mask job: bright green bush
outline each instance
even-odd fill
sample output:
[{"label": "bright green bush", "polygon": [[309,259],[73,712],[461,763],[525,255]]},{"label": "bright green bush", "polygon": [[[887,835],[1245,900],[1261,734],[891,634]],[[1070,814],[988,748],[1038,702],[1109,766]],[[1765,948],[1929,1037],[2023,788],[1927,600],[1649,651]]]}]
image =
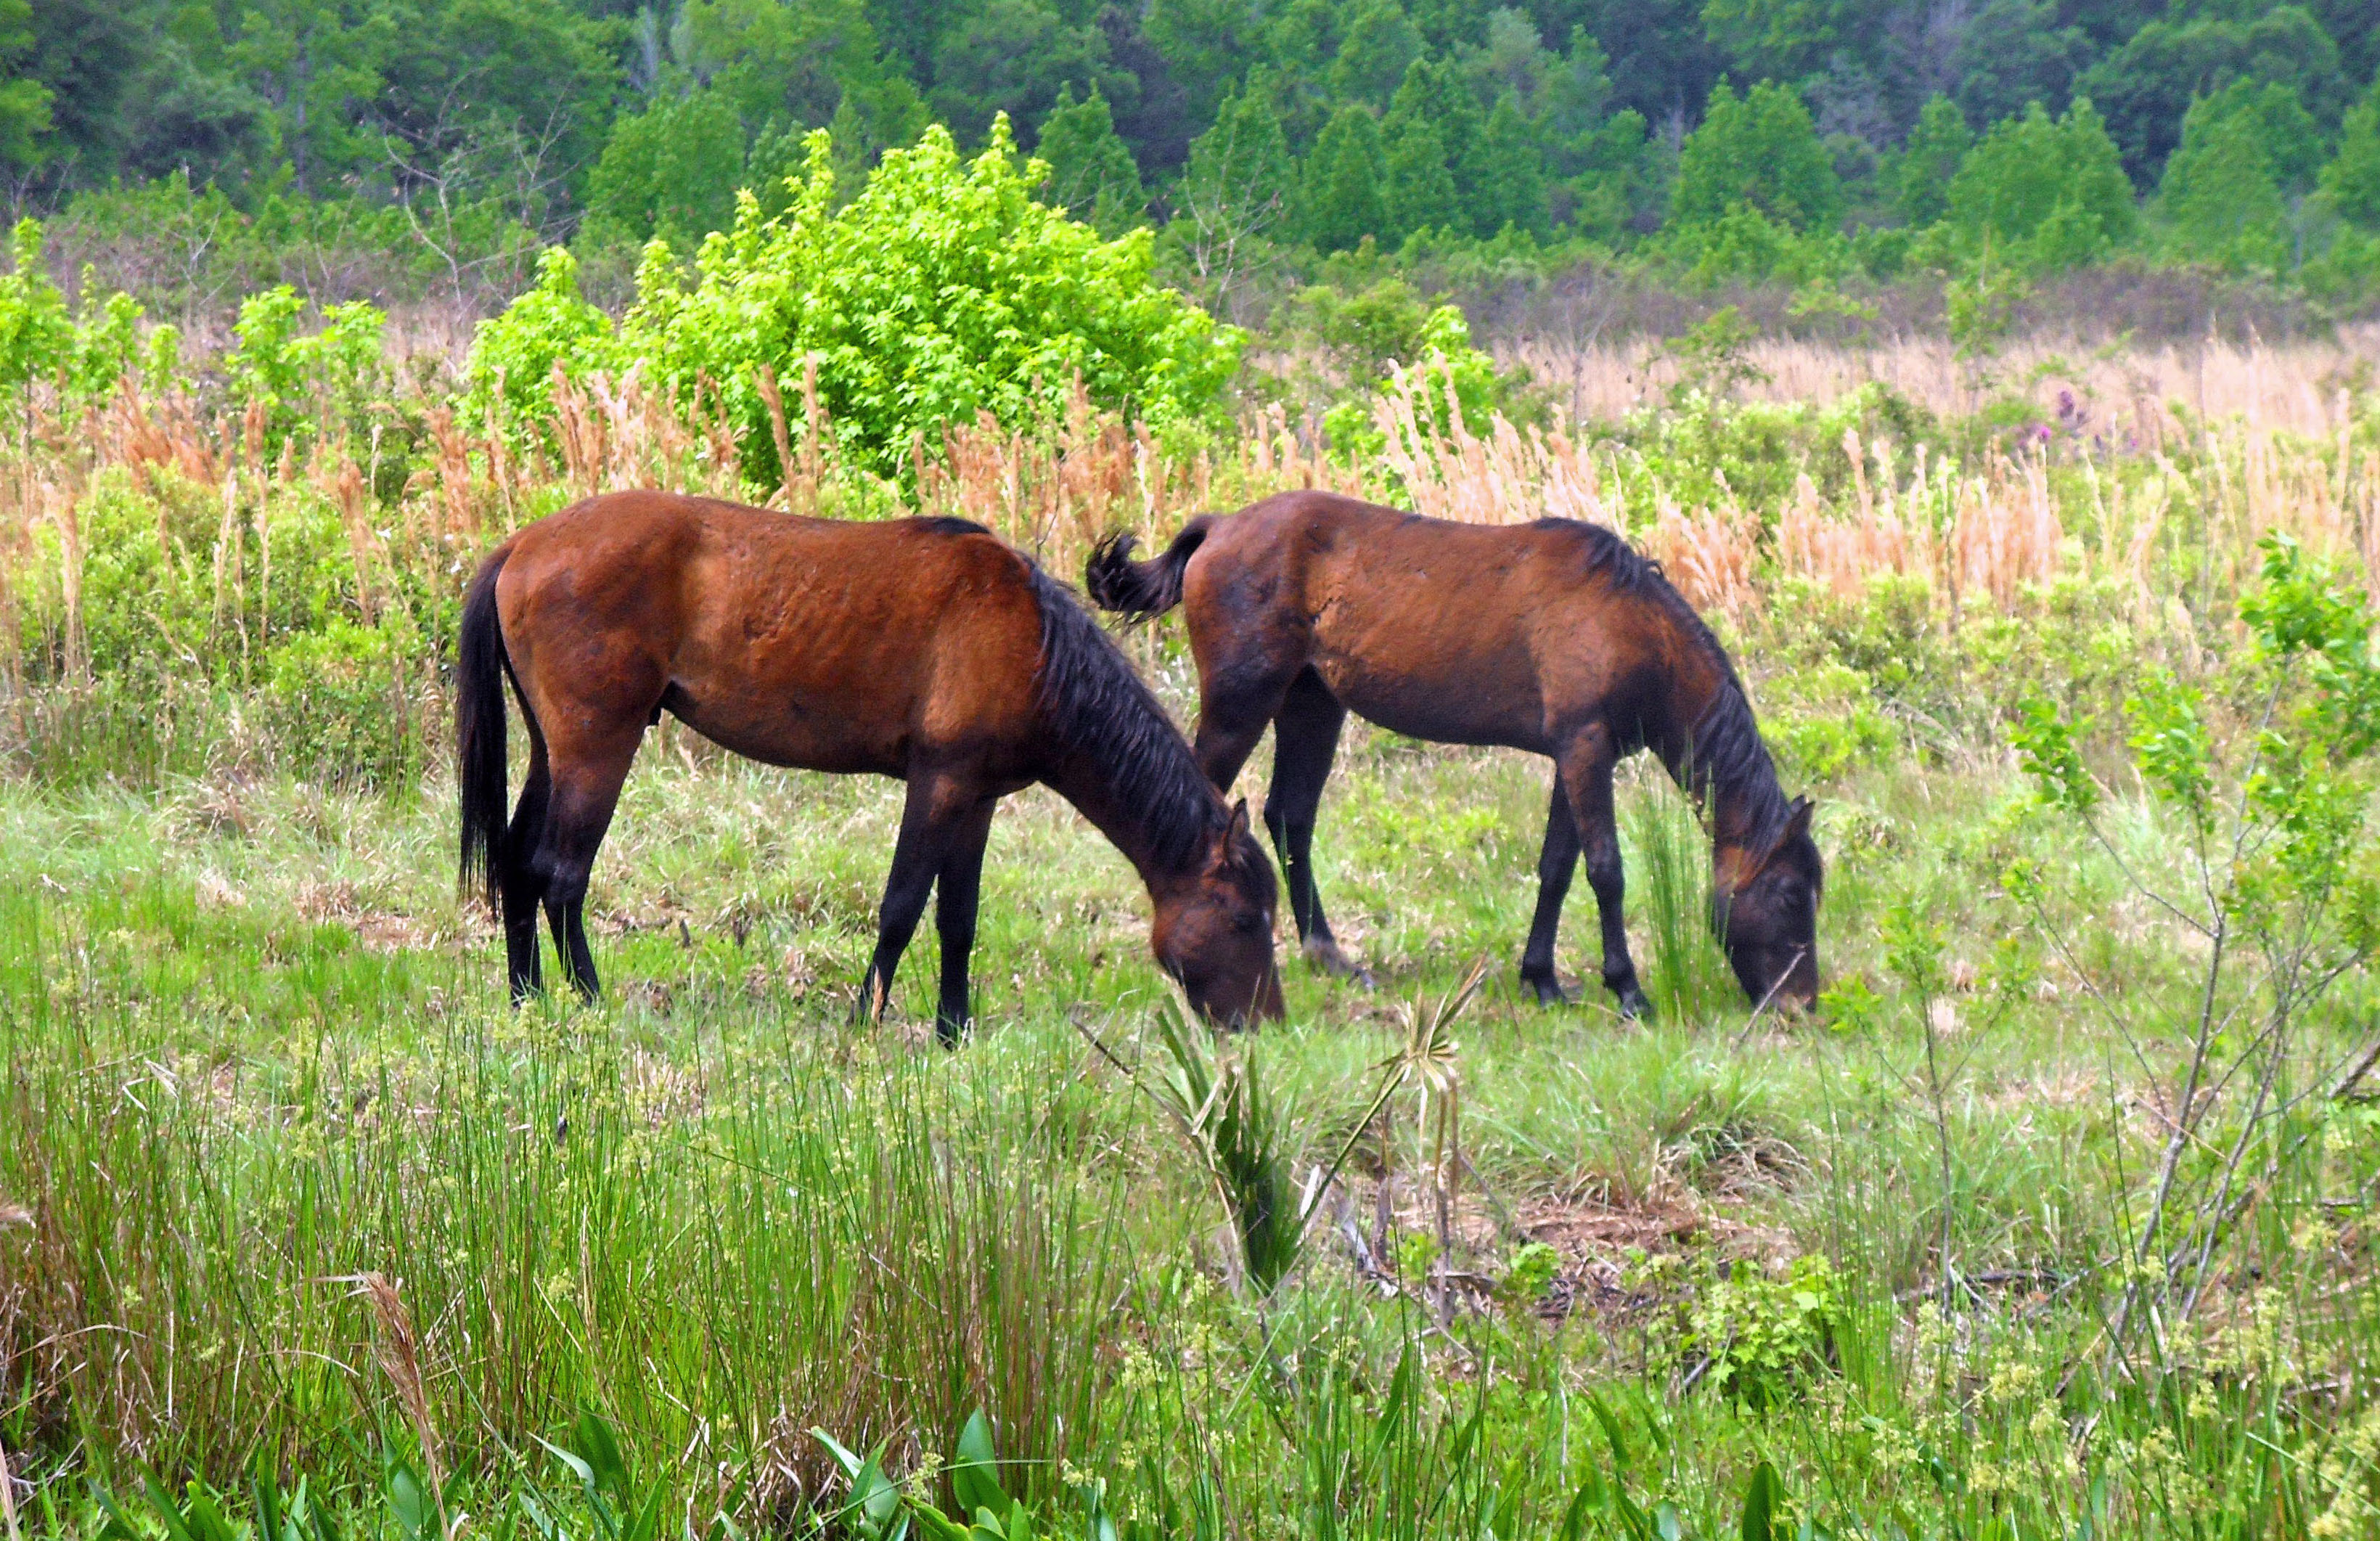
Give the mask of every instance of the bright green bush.
[{"label": "bright green bush", "polygon": [[579,300],[566,265],[550,259],[538,289],[481,331],[468,370],[480,406],[500,363],[516,383],[558,359],[573,370],[642,360],[651,382],[687,394],[702,378],[714,382],[746,428],[746,461],[762,479],[775,473],[772,432],[755,377],[764,363],[790,382],[815,355],[821,397],[845,458],[881,476],[905,474],[912,435],[986,414],[1012,429],[1055,419],[1078,375],[1097,405],[1160,424],[1207,418],[1237,367],[1243,336],[1150,280],[1151,235],[1135,230],[1112,242],[1033,197],[1048,168],[1019,156],[1002,117],[983,154],[964,160],[947,131],[932,127],[912,150],[890,152],[856,199],[838,209],[831,138],[824,130],[808,136],[807,170],[786,213],[769,217],[747,193],[733,228],[706,239],[690,280],[662,249],[648,249],[635,307],[614,331]]},{"label": "bright green bush", "polygon": [[268,449],[275,451],[292,433],[308,425],[326,435],[364,431],[369,406],[379,391],[385,370],[382,336],[386,317],[368,301],[354,301],[324,308],[316,330],[304,331],[306,304],[287,284],[249,297],[242,303],[236,329],[238,346],[222,360],[236,400],[261,406],[266,418]]}]

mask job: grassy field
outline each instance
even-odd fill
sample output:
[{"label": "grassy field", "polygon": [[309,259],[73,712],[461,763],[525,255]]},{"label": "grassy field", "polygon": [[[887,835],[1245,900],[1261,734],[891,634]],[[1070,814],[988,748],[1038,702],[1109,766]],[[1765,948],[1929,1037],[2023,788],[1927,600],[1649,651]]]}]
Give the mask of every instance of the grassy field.
[{"label": "grassy field", "polygon": [[[673,725],[650,737],[594,878],[601,1002],[505,1006],[498,939],[455,894],[440,662],[455,569],[492,525],[563,501],[464,456],[408,485],[376,531],[329,465],[241,491],[128,458],[23,516],[10,592],[22,624],[0,829],[0,1409],[16,1528],[184,1541],[510,1536],[720,1541],[825,1526],[880,1541],[960,1525],[1114,1536],[2235,1536],[2380,1535],[2379,1087],[2370,741],[2380,722],[2366,601],[2378,416],[2341,396],[2336,435],[2167,420],[2161,445],[2009,450],[1990,427],[1944,420],[1931,474],[1869,416],[1687,405],[1597,450],[1512,435],[1442,443],[1403,473],[1414,499],[1470,518],[1605,510],[1663,554],[1733,641],[1794,790],[1821,795],[1823,1013],[1753,1018],[1703,926],[1707,853],[1683,800],[1641,761],[1623,784],[1632,928],[1658,1017],[1624,1023],[1597,988],[1592,897],[1575,889],[1560,958],[1582,1002],[1542,1011],[1515,988],[1547,794],[1543,763],[1353,733],[1324,804],[1319,872],[1340,937],[1378,976],[1369,992],[1290,966],[1286,1024],[1221,1043],[1174,1033],[1125,862],[1050,795],[1016,797],[995,823],[977,960],[978,1029],[957,1053],[932,1047],[929,927],[880,1027],[849,1021],[900,802],[895,785],[773,772],[718,756]],[[1284,435],[1142,478],[1132,499],[1073,503],[1064,467],[1134,449],[1050,448],[1040,479],[979,458],[934,494],[1078,566],[1080,529],[1314,477]],[[1184,722],[1192,680],[1172,623],[1128,642]],[[1168,1102],[1207,1076],[1226,1089],[1236,1122]],[[882,494],[809,486],[830,508]]]}]

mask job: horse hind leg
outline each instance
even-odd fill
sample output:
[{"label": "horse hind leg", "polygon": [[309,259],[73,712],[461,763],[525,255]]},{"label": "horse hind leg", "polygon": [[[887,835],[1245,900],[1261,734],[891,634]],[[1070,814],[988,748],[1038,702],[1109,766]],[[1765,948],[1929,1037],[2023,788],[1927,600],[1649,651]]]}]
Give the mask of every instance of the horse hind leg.
[{"label": "horse hind leg", "polygon": [[552,789],[550,770],[542,740],[533,736],[530,766],[499,856],[498,886],[506,949],[508,983],[512,1001],[517,1004],[542,989],[541,963],[537,921],[546,887],[534,860],[544,837]]},{"label": "horse hind leg", "polygon": [[1317,966],[1369,986],[1370,974],[1344,955],[1334,938],[1321,904],[1312,863],[1312,844],[1320,797],[1330,773],[1346,711],[1310,666],[1293,679],[1275,717],[1275,764],[1264,811],[1265,821],[1282,863],[1283,876],[1304,953]]},{"label": "horse hind leg", "polygon": [[574,754],[556,753],[542,835],[532,861],[564,976],[585,999],[594,1000],[601,987],[584,928],[584,904],[594,858],[605,835],[642,734],[639,722],[595,745],[577,746]]}]

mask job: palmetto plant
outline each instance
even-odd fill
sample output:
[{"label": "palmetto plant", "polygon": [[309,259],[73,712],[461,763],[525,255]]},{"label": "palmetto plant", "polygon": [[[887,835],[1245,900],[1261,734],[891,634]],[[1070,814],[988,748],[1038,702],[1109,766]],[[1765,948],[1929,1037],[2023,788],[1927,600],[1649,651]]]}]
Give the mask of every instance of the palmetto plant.
[{"label": "palmetto plant", "polygon": [[1261,1295],[1269,1295],[1299,1263],[1310,1220],[1357,1143],[1401,1090],[1411,1085],[1419,1094],[1416,1124],[1428,1155],[1441,1256],[1451,1239],[1452,1198],[1461,1155],[1460,1122],[1461,1085],[1451,1028],[1484,984],[1489,964],[1483,954],[1459,985],[1433,1002],[1420,996],[1399,1009],[1403,1036],[1396,1051],[1378,1064],[1381,1078],[1375,1095],[1327,1166],[1315,1167],[1301,1188],[1291,1171],[1298,1146],[1279,1109],[1266,1093],[1250,1050],[1211,1050],[1193,1009],[1177,987],[1172,987],[1156,1022],[1157,1052],[1132,1069],[1085,1028],[1093,1045],[1163,1110],[1207,1171],[1239,1238],[1245,1276]]}]

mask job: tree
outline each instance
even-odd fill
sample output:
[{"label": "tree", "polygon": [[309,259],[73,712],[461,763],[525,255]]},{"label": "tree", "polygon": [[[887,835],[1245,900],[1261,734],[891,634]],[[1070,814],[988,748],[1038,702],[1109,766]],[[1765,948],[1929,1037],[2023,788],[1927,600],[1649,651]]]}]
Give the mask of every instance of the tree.
[{"label": "tree", "polygon": [[1062,87],[1059,101],[1042,127],[1037,155],[1050,168],[1045,186],[1050,200],[1109,235],[1119,234],[1146,217],[1147,199],[1137,165],[1127,147],[1114,130],[1109,104],[1095,84],[1088,98],[1076,103],[1071,82]]},{"label": "tree", "polygon": [[1013,122],[1038,126],[1056,104],[1061,87],[1068,81],[1098,86],[1111,99],[1137,90],[1133,79],[1111,68],[1105,36],[1094,26],[1071,24],[1043,0],[991,0],[942,36],[933,58],[934,89],[928,94],[933,115],[966,143],[983,140],[996,116],[1006,114]]},{"label": "tree", "polygon": [[1411,67],[1424,54],[1422,38],[1397,0],[1367,0],[1350,20],[1329,74],[1332,92],[1343,101],[1384,105],[1400,87]]},{"label": "tree", "polygon": [[[42,0],[32,14],[33,48],[28,73],[49,96],[56,151],[81,161],[88,176],[115,170],[123,137],[126,103],[143,62],[143,32],[162,19],[152,6],[123,0]],[[6,59],[10,12],[23,12],[22,0],[0,4],[0,77],[18,72]],[[25,90],[18,81],[0,88],[0,98]],[[0,144],[5,144],[7,131],[0,127]],[[10,115],[0,105],[0,122]]]},{"label": "tree", "polygon": [[1945,224],[1956,253],[1965,261],[1990,261],[2039,271],[2075,266],[2095,260],[2131,237],[2137,222],[2134,193],[2114,143],[2088,99],[2078,99],[2063,116],[2053,119],[2037,103],[2022,117],[1997,124],[1970,152],[1948,188]]},{"label": "tree", "polygon": [[2248,88],[2240,81],[2222,96],[2202,99],[2188,114],[2180,144],[2167,164],[2155,210],[2163,243],[2174,255],[2233,271],[2277,271],[2288,255],[2287,207],[2253,111],[2220,111],[2224,99]]},{"label": "tree", "polygon": [[2373,87],[2347,115],[2340,130],[2338,153],[2321,172],[2320,184],[2323,195],[2340,218],[2366,230],[2380,231],[2380,78],[2375,78]]},{"label": "tree", "polygon": [[[796,133],[829,123],[846,99],[856,94],[870,129],[887,127],[877,121],[888,109],[896,118],[916,97],[915,87],[884,63],[877,33],[858,0],[805,0],[795,6],[777,0],[688,0],[671,36],[683,49],[679,62],[698,82],[726,97],[748,133],[768,123],[784,124]],[[879,102],[890,87],[905,102]]]},{"label": "tree", "polygon": [[1446,61],[1424,57],[1410,64],[1381,127],[1387,150],[1387,178],[1384,190],[1388,225],[1383,238],[1398,239],[1422,227],[1474,230],[1484,125],[1470,87]]},{"label": "tree", "polygon": [[736,193],[747,169],[745,136],[726,92],[704,89],[683,98],[665,98],[640,114],[624,115],[616,121],[589,181],[585,233],[591,243],[640,242],[657,236],[685,251],[710,231],[725,228],[734,216]]},{"label": "tree", "polygon": [[814,131],[803,187],[792,210],[773,220],[745,200],[733,230],[706,246],[691,285],[674,264],[648,262],[617,337],[628,356],[648,359],[656,386],[687,392],[706,374],[741,421],[759,478],[773,473],[770,418],[753,380],[764,362],[783,379],[815,354],[821,397],[846,458],[879,476],[906,475],[912,434],[985,413],[1019,429],[1061,414],[1077,372],[1094,403],[1158,423],[1208,419],[1238,364],[1241,336],[1151,279],[1152,235],[1137,229],[1112,242],[1035,199],[1026,163],[1001,117],[983,153],[964,159],[947,128],[935,125],[911,148],[888,152],[858,195],[838,208],[831,136]]},{"label": "tree", "polygon": [[1791,89],[1764,81],[1741,97],[1724,84],[1712,93],[1704,123],[1684,141],[1671,204],[1671,220],[1679,225],[1710,224],[1735,210],[1748,208],[1797,231],[1832,226],[1842,207],[1842,190],[1832,162],[1802,100]]},{"label": "tree", "polygon": [[1650,125],[1675,125],[1681,128],[1705,108],[1707,95],[1728,65],[1725,54],[1707,37],[1703,19],[1701,0],[1584,0],[1539,15],[1541,28],[1552,36],[1569,35],[1569,29],[1583,29],[1607,52],[1617,107],[1637,111]]},{"label": "tree", "polygon": [[1966,121],[1956,103],[1938,94],[1926,103],[1892,170],[1895,208],[1910,227],[1926,226],[1940,217],[1948,206],[1947,188],[1973,141]]},{"label": "tree", "polygon": [[1508,225],[1535,234],[1544,234],[1548,212],[1544,154],[1536,133],[1523,114],[1515,91],[1504,91],[1489,114],[1472,163],[1476,179],[1466,189],[1475,233],[1491,237]]},{"label": "tree", "polygon": [[1378,125],[1368,110],[1349,104],[1333,113],[1305,161],[1302,222],[1306,237],[1323,252],[1353,249],[1366,236],[1378,236],[1386,225],[1381,189],[1386,171]]},{"label": "tree", "polygon": [[1219,312],[1226,308],[1232,291],[1258,252],[1261,237],[1280,227],[1289,212],[1297,171],[1260,70],[1245,91],[1225,98],[1212,127],[1192,144],[1185,174],[1175,191],[1176,220],[1196,273]]},{"label": "tree", "polygon": [[2152,22],[2083,75],[2076,88],[2102,109],[2129,174],[2143,184],[2156,179],[2180,138],[2184,119],[2193,101],[2240,80],[2288,83],[2317,122],[2335,121],[2345,106],[2348,88],[2336,44],[2308,12],[2300,6],[2283,5],[2259,14],[2252,21],[2235,21],[2219,16]]},{"label": "tree", "polygon": [[34,42],[30,0],[0,0],[0,70],[6,77],[0,80],[0,164],[30,167],[42,157],[42,140],[52,129],[52,92],[41,80],[16,73],[19,61],[31,51]]},{"label": "tree", "polygon": [[1408,116],[1386,136],[1385,181],[1382,199],[1384,221],[1377,234],[1392,244],[1414,231],[1435,228],[1455,229],[1467,224],[1438,126],[1423,115]]},{"label": "tree", "polygon": [[1855,0],[1706,0],[1702,18],[1708,36],[1746,77],[1803,80],[1819,73],[1840,54],[1864,56],[1881,39],[1863,25],[1871,8]]},{"label": "tree", "polygon": [[2083,29],[2061,24],[2061,7],[2053,0],[1987,0],[1966,28],[1950,59],[1957,83],[1950,90],[1970,126],[1986,126],[2022,114],[2037,102],[2055,115],[2069,106],[2077,77],[2089,66],[2098,51]]}]

